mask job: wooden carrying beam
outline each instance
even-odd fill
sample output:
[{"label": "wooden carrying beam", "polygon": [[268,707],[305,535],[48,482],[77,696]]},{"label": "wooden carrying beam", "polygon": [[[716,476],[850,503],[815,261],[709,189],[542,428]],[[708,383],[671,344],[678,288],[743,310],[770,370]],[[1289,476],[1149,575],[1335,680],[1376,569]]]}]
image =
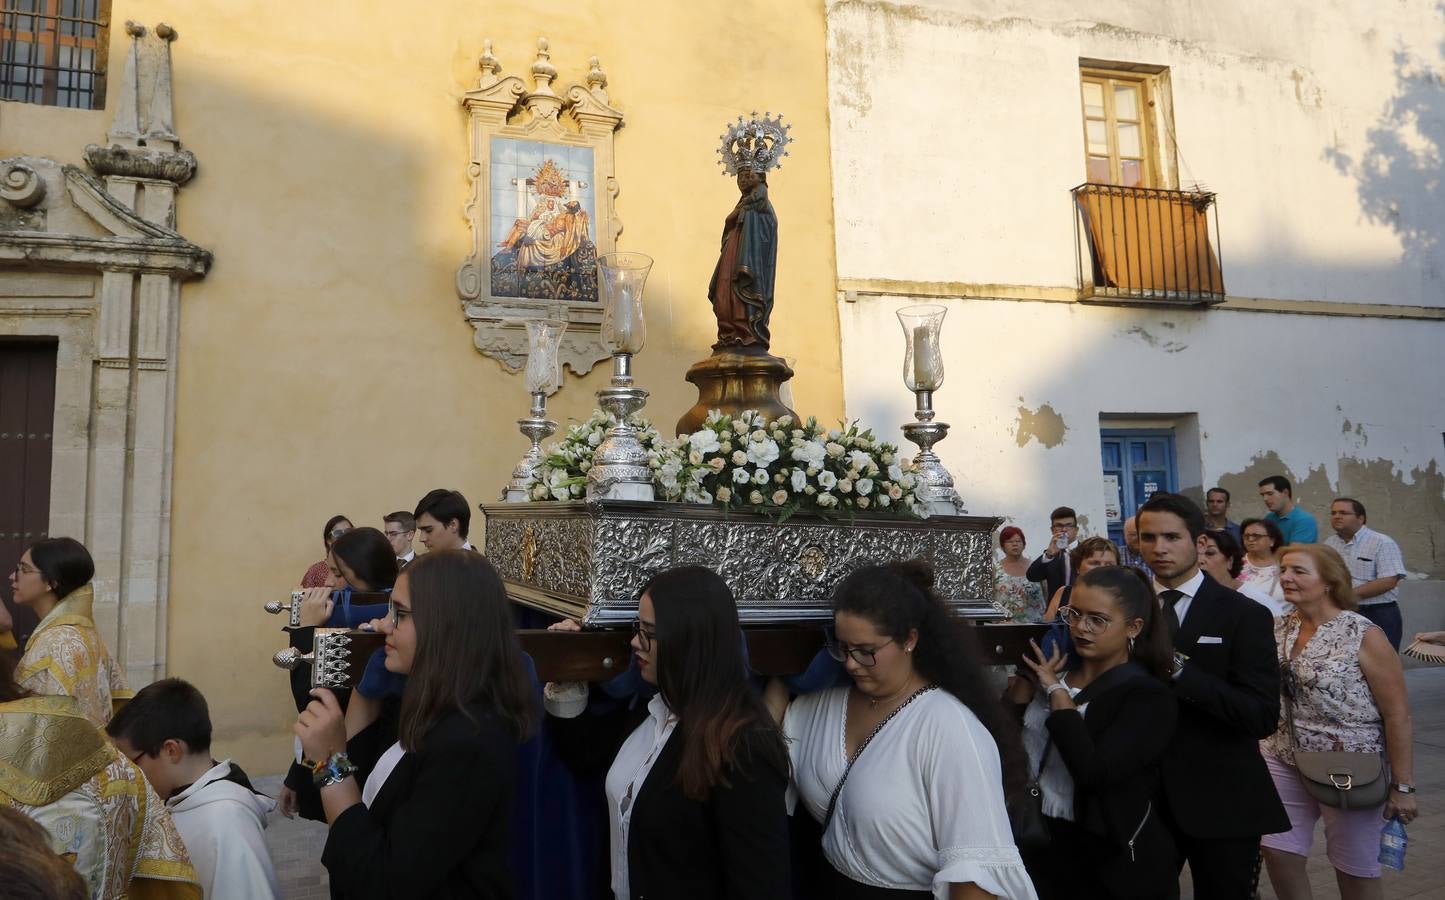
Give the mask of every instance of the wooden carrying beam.
[{"label": "wooden carrying beam", "polygon": [[[622,673],[630,663],[630,632],[623,631],[562,632],[526,629],[517,632],[522,649],[532,657],[541,681],[603,681]],[[822,646],[824,635],[821,627],[745,627],[750,665],[756,673],[766,676],[795,674],[804,670]],[[1013,665],[1026,653],[1029,638],[1040,638],[1046,629],[1044,625],[982,624],[976,627],[985,665]]]}]

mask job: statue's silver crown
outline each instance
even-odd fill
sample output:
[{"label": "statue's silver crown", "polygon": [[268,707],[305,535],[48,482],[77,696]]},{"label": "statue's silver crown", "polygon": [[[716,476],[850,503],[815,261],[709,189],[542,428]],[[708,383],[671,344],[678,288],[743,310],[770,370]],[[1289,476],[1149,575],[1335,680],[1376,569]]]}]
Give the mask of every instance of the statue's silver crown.
[{"label": "statue's silver crown", "polygon": [[783,123],[781,114],[774,116],[768,111],[761,117],[754,111],[749,119],[739,116],[736,122],[729,124],[726,131],[720,136],[721,144],[717,152],[726,176],[734,176],[741,171],[765,172],[774,167],[781,168],[781,159],[789,154],[786,148],[793,141],[788,133],[792,127]]}]

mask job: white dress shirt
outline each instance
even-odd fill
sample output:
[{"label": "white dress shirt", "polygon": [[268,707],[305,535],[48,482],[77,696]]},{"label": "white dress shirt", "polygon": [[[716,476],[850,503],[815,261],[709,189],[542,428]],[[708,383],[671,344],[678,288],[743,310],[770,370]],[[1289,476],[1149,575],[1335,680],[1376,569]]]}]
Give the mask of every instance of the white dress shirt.
[{"label": "white dress shirt", "polygon": [[611,837],[611,883],[616,900],[630,900],[630,885],[628,867],[628,839],[631,815],[636,798],[657,759],[676,727],[678,721],[659,693],[648,704],[649,718],[640,723],[623,744],[607,774],[605,782]]},{"label": "white dress shirt", "polygon": [[[1193,600],[1203,583],[1205,577],[1202,570],[1197,570],[1194,576],[1188,581],[1172,589],[1179,592],[1183,595],[1173,606],[1176,617],[1182,627]],[[1165,591],[1170,589],[1160,584],[1156,578],[1154,585],[1155,592],[1161,595]]]},{"label": "white dress shirt", "polygon": [[370,808],[383,786],[405,754],[399,740],[386,750],[377,762],[365,782],[362,793],[362,800],[365,806]]},{"label": "white dress shirt", "polygon": [[[1398,544],[1391,538],[1363,525],[1349,541],[1345,541],[1336,534],[1332,534],[1323,542],[1337,551],[1348,566],[1355,587],[1380,578],[1407,575]],[[1360,600],[1359,606],[1372,606],[1398,602],[1399,593],[1398,586],[1376,596]]]}]

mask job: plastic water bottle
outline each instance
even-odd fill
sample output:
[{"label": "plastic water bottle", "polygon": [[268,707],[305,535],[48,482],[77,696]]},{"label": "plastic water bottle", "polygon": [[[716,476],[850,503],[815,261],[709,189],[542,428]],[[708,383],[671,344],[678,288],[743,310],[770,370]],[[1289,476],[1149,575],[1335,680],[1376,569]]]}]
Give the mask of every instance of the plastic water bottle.
[{"label": "plastic water bottle", "polygon": [[1408,840],[1405,829],[1398,816],[1389,820],[1382,830],[1378,860],[1381,865],[1396,870],[1403,870]]}]

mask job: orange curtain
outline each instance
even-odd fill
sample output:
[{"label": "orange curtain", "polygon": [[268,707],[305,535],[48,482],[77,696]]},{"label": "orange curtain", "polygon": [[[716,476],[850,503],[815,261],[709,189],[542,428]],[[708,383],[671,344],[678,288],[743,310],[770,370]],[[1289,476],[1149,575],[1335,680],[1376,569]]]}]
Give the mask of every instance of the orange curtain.
[{"label": "orange curtain", "polygon": [[1106,188],[1080,191],[1077,196],[1092,250],[1096,286],[1150,292],[1208,293],[1224,295],[1221,267],[1209,241],[1207,207],[1201,209],[1186,195],[1174,192],[1144,193]]}]

